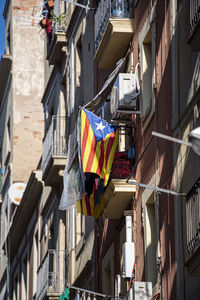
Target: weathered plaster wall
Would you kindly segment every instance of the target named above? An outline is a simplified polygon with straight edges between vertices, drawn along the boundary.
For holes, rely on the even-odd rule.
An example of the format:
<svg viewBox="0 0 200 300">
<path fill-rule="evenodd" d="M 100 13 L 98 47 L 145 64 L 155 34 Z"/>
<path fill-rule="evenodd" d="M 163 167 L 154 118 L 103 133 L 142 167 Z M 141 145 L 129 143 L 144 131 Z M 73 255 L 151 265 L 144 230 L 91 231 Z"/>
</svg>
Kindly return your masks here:
<svg viewBox="0 0 200 300">
<path fill-rule="evenodd" d="M 34 6 L 41 3 L 41 1 L 28 1 L 23 3 L 22 1 L 13 1 L 13 56 L 13 180 L 16 181 L 20 180 L 27 181 L 31 170 L 36 168 L 42 151 L 43 125 L 43 112 L 42 105 L 40 102 L 42 97 L 44 84 L 44 42 L 39 33 L 39 27 L 31 25 L 31 17 Z"/>
</svg>

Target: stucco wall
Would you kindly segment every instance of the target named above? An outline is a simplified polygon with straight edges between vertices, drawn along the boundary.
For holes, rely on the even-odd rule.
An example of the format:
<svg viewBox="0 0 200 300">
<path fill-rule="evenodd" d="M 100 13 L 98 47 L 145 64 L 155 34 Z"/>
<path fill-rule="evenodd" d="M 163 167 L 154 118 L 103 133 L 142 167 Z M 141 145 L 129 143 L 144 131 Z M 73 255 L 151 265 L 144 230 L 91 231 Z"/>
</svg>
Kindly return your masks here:
<svg viewBox="0 0 200 300">
<path fill-rule="evenodd" d="M 39 33 L 39 25 L 33 26 L 29 23 L 34 6 L 42 2 L 40 1 L 30 1 L 22 4 L 18 1 L 13 1 L 13 83 L 13 180 L 16 181 L 21 180 L 26 182 L 32 169 L 36 169 L 42 150 L 43 126 L 43 113 L 42 104 L 40 103 L 43 91 L 44 83 L 44 42 Z"/>
</svg>

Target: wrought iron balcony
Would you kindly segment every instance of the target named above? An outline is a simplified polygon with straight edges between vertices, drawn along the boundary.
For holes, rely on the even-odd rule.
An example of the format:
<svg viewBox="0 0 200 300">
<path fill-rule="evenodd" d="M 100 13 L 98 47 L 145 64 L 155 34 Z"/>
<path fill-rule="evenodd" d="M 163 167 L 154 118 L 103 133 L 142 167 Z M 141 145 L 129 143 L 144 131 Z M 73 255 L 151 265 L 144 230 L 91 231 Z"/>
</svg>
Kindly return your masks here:
<svg viewBox="0 0 200 300">
<path fill-rule="evenodd" d="M 48 250 L 47 254 L 44 259 L 42 263 L 39 267 L 37 273 L 37 285 L 36 300 L 40 300 L 45 298 L 46 295 L 52 296 L 55 295 L 61 295 L 64 290 L 66 286 L 67 267 L 68 261 L 68 252 L 64 250 Z"/>
<path fill-rule="evenodd" d="M 66 121 L 65 117 L 59 116 L 52 116 L 51 122 L 49 127 L 44 138 L 43 144 L 42 163 L 42 172 L 43 180 L 47 175 L 48 171 L 53 167 L 56 167 L 57 171 L 59 171 L 59 169 L 64 169 L 66 162 L 67 149 L 66 138 Z M 52 174 L 52 176 L 54 175 L 56 174 Z"/>
<path fill-rule="evenodd" d="M 132 158 L 129 159 L 128 155 L 128 151 L 125 151 L 121 152 L 116 152 L 115 156 L 114 157 L 111 173 L 111 178 L 120 179 L 127 179 L 130 174 L 133 167 L 133 165 L 134 159 Z"/>
<path fill-rule="evenodd" d="M 66 33 L 67 27 L 66 28 L 67 23 L 65 14 L 64 13 L 59 16 L 62 16 L 54 21 L 53 22 L 53 34 L 54 36 L 57 32 L 61 32 Z"/>
<path fill-rule="evenodd" d="M 66 46 L 67 40 L 66 35 L 67 25 L 66 17 L 62 17 L 63 16 L 61 13 L 60 18 L 59 18 L 52 21 L 52 32 L 50 36 L 50 37 L 47 38 L 47 58 L 49 61 L 50 65 L 57 64 L 55 63 L 59 62 L 62 56 L 61 54 L 63 46 Z"/>
<path fill-rule="evenodd" d="M 200 1 L 198 0 L 190 0 L 190 37 L 189 42 L 193 51 L 199 51 L 200 49 Z"/>
<path fill-rule="evenodd" d="M 200 20 L 200 1 L 198 0 L 190 0 L 190 29 L 192 33 L 193 31 L 198 24 Z"/>
<path fill-rule="evenodd" d="M 200 178 L 193 187 L 187 196 L 186 201 L 186 214 L 187 234 L 187 245 L 188 251 L 191 255 L 192 254 L 200 247 Z"/>
<path fill-rule="evenodd" d="M 129 0 L 101 0 L 99 3 L 95 13 L 94 26 L 94 35 L 95 43 L 94 41 L 95 60 L 99 63 L 99 67 L 106 69 L 113 68 L 118 60 L 124 56 L 126 50 L 132 36 L 133 32 L 133 28 L 130 11 L 130 4 Z"/>
<path fill-rule="evenodd" d="M 129 150 L 121 151 L 116 152 L 113 163 L 111 172 L 110 181 L 108 185 L 104 194 L 105 206 L 105 217 L 113 219 L 117 219 L 124 215 L 122 214 L 129 204 L 136 190 L 135 186 L 127 183 L 126 181 L 128 177 L 131 173 L 134 162 L 134 149 L 132 146 Z"/>
<path fill-rule="evenodd" d="M 188 194 L 186 198 L 186 219 L 187 247 L 189 254 L 189 258 L 187 254 L 187 258 L 186 264 L 188 273 L 192 276 L 200 276 L 200 255 L 199 257 L 200 249 L 200 178 L 199 178 Z"/>
</svg>

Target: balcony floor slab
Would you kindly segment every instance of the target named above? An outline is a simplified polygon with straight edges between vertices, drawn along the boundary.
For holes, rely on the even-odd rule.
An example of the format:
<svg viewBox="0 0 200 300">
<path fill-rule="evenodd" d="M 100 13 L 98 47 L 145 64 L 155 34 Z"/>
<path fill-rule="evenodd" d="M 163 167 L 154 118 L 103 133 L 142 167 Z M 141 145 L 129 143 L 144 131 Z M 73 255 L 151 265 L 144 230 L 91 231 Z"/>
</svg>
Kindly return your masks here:
<svg viewBox="0 0 200 300">
<path fill-rule="evenodd" d="M 136 186 L 126 183 L 126 179 L 112 179 L 106 190 L 104 194 L 105 208 L 105 217 L 108 218 L 113 219 L 117 219 L 123 216 L 123 214 L 135 193 L 136 191 Z"/>
<path fill-rule="evenodd" d="M 131 39 L 133 35 L 133 20 L 128 18 L 121 19 L 115 18 L 117 19 L 112 19 L 110 18 L 106 29 L 101 41 L 98 49 L 95 56 L 95 60 L 99 63 L 99 68 L 104 69 L 111 69 L 115 67 L 118 60 L 124 56 L 129 44 Z"/>
</svg>

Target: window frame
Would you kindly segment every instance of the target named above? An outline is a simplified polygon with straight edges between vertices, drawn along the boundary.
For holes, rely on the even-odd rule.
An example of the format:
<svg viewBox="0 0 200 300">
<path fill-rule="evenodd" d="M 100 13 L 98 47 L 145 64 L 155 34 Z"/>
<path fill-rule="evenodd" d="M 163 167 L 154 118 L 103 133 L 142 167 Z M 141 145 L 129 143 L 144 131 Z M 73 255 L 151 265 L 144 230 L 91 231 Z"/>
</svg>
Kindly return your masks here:
<svg viewBox="0 0 200 300">
<path fill-rule="evenodd" d="M 139 36 L 139 58 L 141 74 L 141 100 L 142 104 L 141 106 L 142 128 L 144 132 L 146 129 L 155 111 L 155 95 L 156 79 L 155 75 L 156 55 L 156 46 L 155 42 L 156 36 L 156 26 L 155 22 L 156 16 L 156 9 L 155 5 L 154 5 L 145 23 Z M 152 73 L 151 88 L 151 102 L 149 106 L 148 104 L 146 111 L 144 111 L 143 104 L 144 98 L 143 100 L 143 95 L 142 91 L 144 90 L 143 71 L 144 65 L 144 48 L 145 40 L 150 31 L 151 31 L 151 60 L 152 70 L 151 75 Z"/>
</svg>

